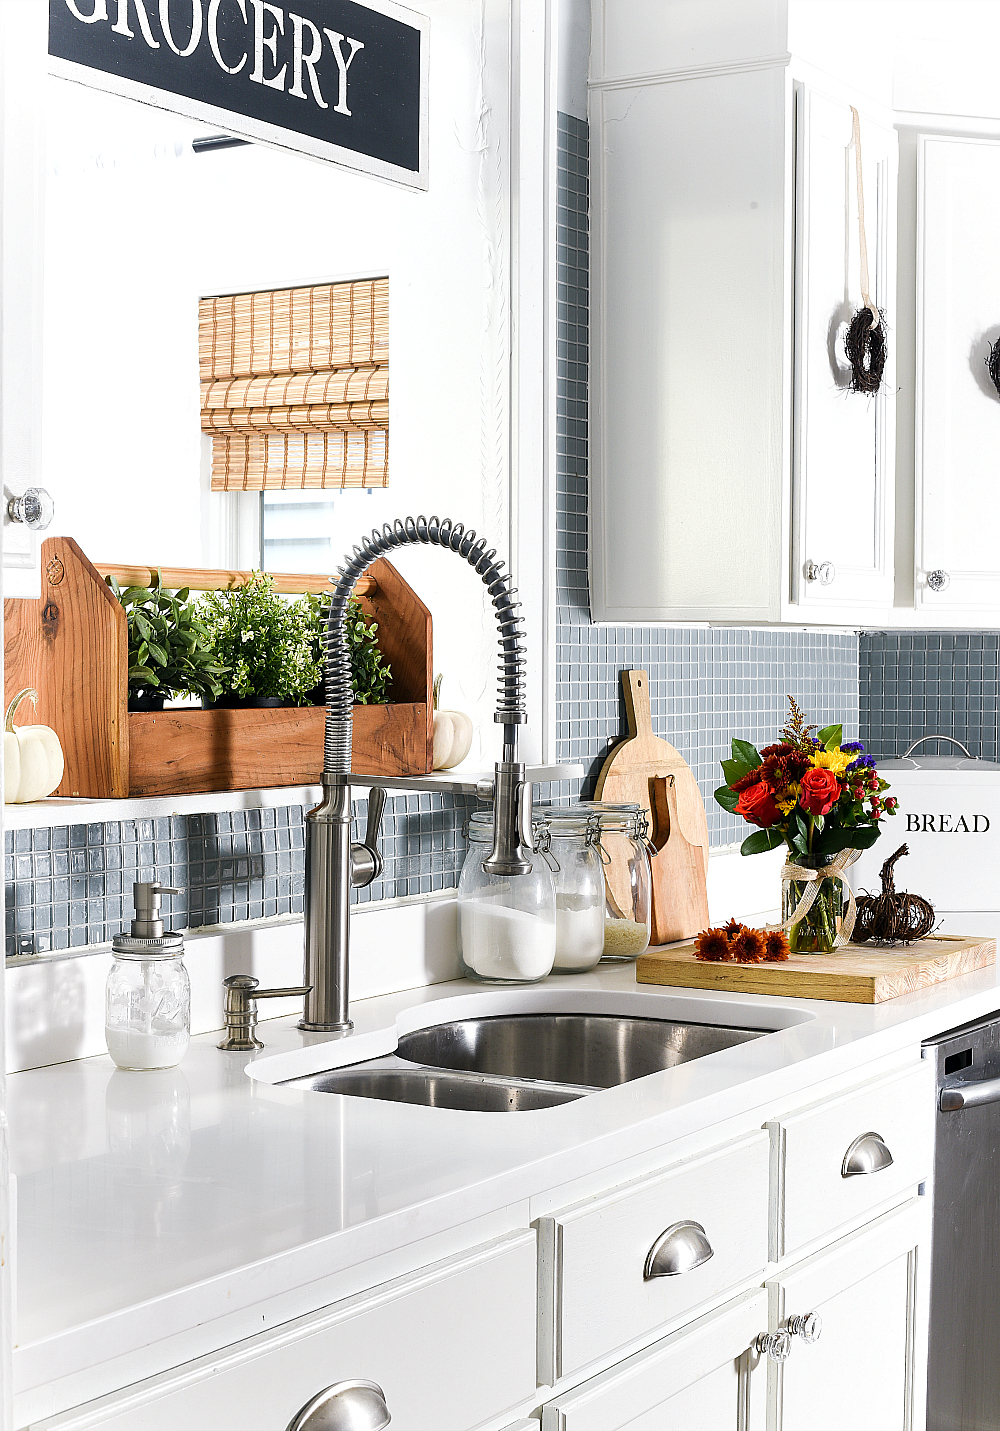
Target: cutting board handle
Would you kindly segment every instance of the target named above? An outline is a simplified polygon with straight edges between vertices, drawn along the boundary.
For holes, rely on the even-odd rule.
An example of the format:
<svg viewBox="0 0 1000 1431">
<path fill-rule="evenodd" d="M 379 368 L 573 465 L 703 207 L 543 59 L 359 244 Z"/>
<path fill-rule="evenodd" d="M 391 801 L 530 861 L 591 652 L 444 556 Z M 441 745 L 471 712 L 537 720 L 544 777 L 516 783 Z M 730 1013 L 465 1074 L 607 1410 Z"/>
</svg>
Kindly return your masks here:
<svg viewBox="0 0 1000 1431">
<path fill-rule="evenodd" d="M 644 670 L 630 670 L 623 673 L 622 679 L 629 733 L 630 738 L 653 736 L 648 673 Z"/>
</svg>

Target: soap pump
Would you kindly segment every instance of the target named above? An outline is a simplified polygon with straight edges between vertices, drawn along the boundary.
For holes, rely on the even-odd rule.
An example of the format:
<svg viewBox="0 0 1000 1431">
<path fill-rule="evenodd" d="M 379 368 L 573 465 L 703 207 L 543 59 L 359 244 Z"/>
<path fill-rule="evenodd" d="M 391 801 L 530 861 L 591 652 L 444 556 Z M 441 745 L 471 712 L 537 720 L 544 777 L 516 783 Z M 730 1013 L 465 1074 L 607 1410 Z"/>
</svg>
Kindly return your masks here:
<svg viewBox="0 0 1000 1431">
<path fill-rule="evenodd" d="M 190 980 L 183 961 L 184 945 L 183 935 L 165 928 L 160 910 L 161 897 L 181 892 L 155 881 L 133 883 L 134 914 L 129 934 L 116 935 L 112 945 L 114 963 L 107 980 L 105 1030 L 109 1053 L 119 1068 L 132 1071 L 175 1067 L 186 1051 L 190 1035 Z"/>
</svg>

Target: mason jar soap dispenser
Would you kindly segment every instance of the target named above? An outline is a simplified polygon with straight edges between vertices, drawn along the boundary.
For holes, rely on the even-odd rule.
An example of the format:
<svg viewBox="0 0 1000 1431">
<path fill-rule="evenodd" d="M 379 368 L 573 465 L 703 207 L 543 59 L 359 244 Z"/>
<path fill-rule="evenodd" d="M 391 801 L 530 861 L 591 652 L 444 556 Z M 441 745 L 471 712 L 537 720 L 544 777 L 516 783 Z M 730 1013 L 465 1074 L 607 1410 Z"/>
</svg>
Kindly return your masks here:
<svg viewBox="0 0 1000 1431">
<path fill-rule="evenodd" d="M 119 1068 L 128 1071 L 171 1068 L 178 1063 L 188 1047 L 190 1032 L 190 980 L 183 961 L 184 943 L 182 935 L 165 929 L 160 914 L 160 896 L 180 892 L 157 882 L 133 884 L 135 912 L 129 935 L 118 935 L 113 941 L 114 963 L 107 980 L 105 1029 L 108 1051 Z"/>
</svg>

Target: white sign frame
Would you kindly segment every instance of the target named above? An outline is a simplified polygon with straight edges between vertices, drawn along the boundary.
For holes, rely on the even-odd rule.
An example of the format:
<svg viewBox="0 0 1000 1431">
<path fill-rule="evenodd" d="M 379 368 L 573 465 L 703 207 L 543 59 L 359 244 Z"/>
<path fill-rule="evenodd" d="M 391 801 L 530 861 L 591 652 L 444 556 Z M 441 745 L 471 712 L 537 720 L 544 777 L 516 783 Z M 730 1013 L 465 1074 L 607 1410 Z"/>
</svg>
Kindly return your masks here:
<svg viewBox="0 0 1000 1431">
<path fill-rule="evenodd" d="M 430 18 L 397 4 L 392 0 L 353 0 L 364 8 L 387 16 L 420 32 L 419 168 L 414 172 L 391 163 L 217 106 L 48 54 L 48 71 L 51 75 L 206 123 L 234 137 L 301 154 L 412 189 L 427 190 L 429 186 L 429 164 L 428 143 Z"/>
</svg>

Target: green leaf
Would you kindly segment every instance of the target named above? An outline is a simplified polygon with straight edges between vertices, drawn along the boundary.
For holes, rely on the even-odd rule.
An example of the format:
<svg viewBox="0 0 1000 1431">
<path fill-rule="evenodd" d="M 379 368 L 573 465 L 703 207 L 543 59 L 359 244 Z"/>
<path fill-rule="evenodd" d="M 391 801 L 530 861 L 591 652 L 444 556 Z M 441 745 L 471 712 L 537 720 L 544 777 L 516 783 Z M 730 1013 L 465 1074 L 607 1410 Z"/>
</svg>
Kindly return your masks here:
<svg viewBox="0 0 1000 1431">
<path fill-rule="evenodd" d="M 162 667 L 166 667 L 168 661 L 167 652 L 159 645 L 151 641 L 148 643 L 149 649 L 149 653 L 156 662 Z"/>
<path fill-rule="evenodd" d="M 142 665 L 137 665 L 129 668 L 128 673 L 130 682 L 144 684 L 158 685 L 159 681 L 157 676 L 154 671 L 147 667 Z"/>
<path fill-rule="evenodd" d="M 732 743 L 732 753 L 733 759 L 747 765 L 749 769 L 757 768 L 762 762 L 760 754 L 751 743 L 733 738 Z"/>
<path fill-rule="evenodd" d="M 714 793 L 714 797 L 717 803 L 724 809 L 731 813 L 735 812 L 736 805 L 740 797 L 738 793 L 730 789 L 728 784 L 718 788 Z"/>
<path fill-rule="evenodd" d="M 817 732 L 817 737 L 828 751 L 834 751 L 839 750 L 843 737 L 843 728 L 842 723 L 825 727 Z"/>
<path fill-rule="evenodd" d="M 721 761 L 724 776 L 728 784 L 732 785 L 756 768 L 756 766 L 748 766 L 741 761 L 733 759 Z"/>
<path fill-rule="evenodd" d="M 852 828 L 832 828 L 825 831 L 813 844 L 813 853 L 826 854 L 835 854 L 845 849 L 856 849 L 863 850 L 869 848 L 875 843 L 881 832 L 877 825 Z"/>
<path fill-rule="evenodd" d="M 745 856 L 764 852 L 776 848 L 784 843 L 784 837 L 780 831 L 773 827 L 769 829 L 759 829 L 745 839 L 741 846 L 741 854 Z"/>
</svg>

